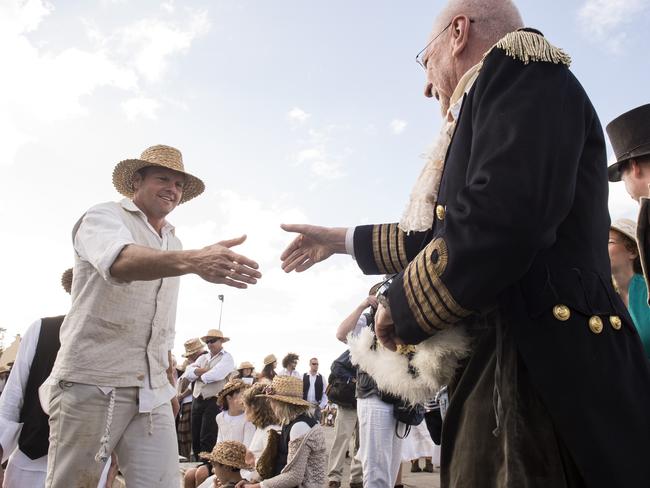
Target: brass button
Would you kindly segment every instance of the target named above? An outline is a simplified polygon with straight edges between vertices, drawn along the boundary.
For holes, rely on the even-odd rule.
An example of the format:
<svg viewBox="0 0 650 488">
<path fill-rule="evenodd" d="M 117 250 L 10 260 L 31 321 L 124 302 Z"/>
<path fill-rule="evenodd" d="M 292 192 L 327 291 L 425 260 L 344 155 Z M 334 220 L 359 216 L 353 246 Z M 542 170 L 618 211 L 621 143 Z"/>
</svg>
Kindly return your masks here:
<svg viewBox="0 0 650 488">
<path fill-rule="evenodd" d="M 596 334 L 600 334 L 602 332 L 603 328 L 603 324 L 602 319 L 598 316 L 592 316 L 589 320 L 589 326 L 592 332 Z"/>
<path fill-rule="evenodd" d="M 556 305 L 553 309 L 553 314 L 557 320 L 562 321 L 567 321 L 570 317 L 571 313 L 569 308 L 568 306 L 559 304 L 561 305 Z"/>
<path fill-rule="evenodd" d="M 437 218 L 442 221 L 443 220 L 444 220 L 446 213 L 445 207 L 442 205 L 437 205 L 435 210 Z"/>
<path fill-rule="evenodd" d="M 609 318 L 611 326 L 616 330 L 620 330 L 622 325 L 622 321 L 621 321 L 620 317 L 616 316 L 610 316 L 610 318 Z"/>
</svg>

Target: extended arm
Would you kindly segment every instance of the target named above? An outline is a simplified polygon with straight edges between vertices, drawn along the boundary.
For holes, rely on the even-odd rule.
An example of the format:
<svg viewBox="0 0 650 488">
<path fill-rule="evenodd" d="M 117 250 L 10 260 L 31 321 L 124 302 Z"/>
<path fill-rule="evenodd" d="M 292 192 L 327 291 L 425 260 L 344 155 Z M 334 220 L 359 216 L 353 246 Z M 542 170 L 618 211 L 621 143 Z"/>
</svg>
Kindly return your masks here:
<svg viewBox="0 0 650 488">
<path fill-rule="evenodd" d="M 378 303 L 376 297 L 372 296 L 369 296 L 355 308 L 348 317 L 346 317 L 338 327 L 336 333 L 336 338 L 343 343 L 347 343 L 347 335 L 355 329 L 364 310 L 370 307 L 377 308 Z"/>
</svg>

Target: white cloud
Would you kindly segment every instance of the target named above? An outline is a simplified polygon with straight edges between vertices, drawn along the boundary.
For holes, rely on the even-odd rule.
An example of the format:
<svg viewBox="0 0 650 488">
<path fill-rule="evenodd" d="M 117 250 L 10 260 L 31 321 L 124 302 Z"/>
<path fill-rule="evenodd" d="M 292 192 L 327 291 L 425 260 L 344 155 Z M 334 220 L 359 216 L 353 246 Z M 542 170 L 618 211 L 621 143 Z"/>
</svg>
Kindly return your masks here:
<svg viewBox="0 0 650 488">
<path fill-rule="evenodd" d="M 0 3 L 0 56 L 6 68 L 0 77 L 0 128 L 4 141 L 0 154 L 0 165 L 11 165 L 21 147 L 31 141 L 38 141 L 39 132 L 48 130 L 52 123 L 87 115 L 90 105 L 89 98 L 101 88 L 114 88 L 127 97 L 122 105 L 127 118 L 143 117 L 153 119 L 161 104 L 143 92 L 142 81 L 153 82 L 160 81 L 167 70 L 174 56 L 185 53 L 197 37 L 208 31 L 209 23 L 206 12 L 191 11 L 179 20 L 169 21 L 153 17 L 143 19 L 117 29 L 107 35 L 103 34 L 96 22 L 86 19 L 80 20 L 93 47 L 82 49 L 71 44 L 55 50 L 47 40 L 38 38 L 38 30 L 55 8 L 44 0 L 7 0 Z"/>
<path fill-rule="evenodd" d="M 157 119 L 157 113 L 161 105 L 157 100 L 142 96 L 138 96 L 124 101 L 121 105 L 126 115 L 128 120 L 133 121 L 140 117 L 152 120 Z"/>
<path fill-rule="evenodd" d="M 306 112 L 299 107 L 295 107 L 288 112 L 287 117 L 291 120 L 299 123 L 303 123 L 311 117 L 311 114 Z"/>
<path fill-rule="evenodd" d="M 140 20 L 121 29 L 108 41 L 117 44 L 119 51 L 125 58 L 131 57 L 131 64 L 147 81 L 159 81 L 167 70 L 170 62 L 170 57 L 187 51 L 194 40 L 198 37 L 208 32 L 210 27 L 206 11 L 192 13 L 186 26 L 181 26 L 175 23 L 155 18 L 151 18 Z"/>
<path fill-rule="evenodd" d="M 582 28 L 587 35 L 592 36 L 595 40 L 603 42 L 610 51 L 617 52 L 621 51 L 627 39 L 623 26 L 638 19 L 638 15 L 648 11 L 650 7 L 650 0 L 586 0 L 580 9 L 578 15 Z"/>
<path fill-rule="evenodd" d="M 390 124 L 390 127 L 393 133 L 397 135 L 401 134 L 405 130 L 407 126 L 407 122 L 401 119 L 393 119 Z"/>
</svg>

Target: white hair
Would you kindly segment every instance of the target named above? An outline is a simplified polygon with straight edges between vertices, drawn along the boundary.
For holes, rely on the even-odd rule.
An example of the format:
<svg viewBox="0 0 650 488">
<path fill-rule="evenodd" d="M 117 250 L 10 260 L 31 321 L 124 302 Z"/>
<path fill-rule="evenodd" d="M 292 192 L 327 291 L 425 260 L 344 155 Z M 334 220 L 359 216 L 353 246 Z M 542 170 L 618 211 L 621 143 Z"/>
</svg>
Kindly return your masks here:
<svg viewBox="0 0 650 488">
<path fill-rule="evenodd" d="M 456 15 L 465 15 L 474 21 L 472 29 L 480 43 L 487 49 L 508 33 L 524 27 L 523 19 L 518 9 L 512 0 L 449 0 L 434 22 L 433 36 L 441 32 Z"/>
</svg>

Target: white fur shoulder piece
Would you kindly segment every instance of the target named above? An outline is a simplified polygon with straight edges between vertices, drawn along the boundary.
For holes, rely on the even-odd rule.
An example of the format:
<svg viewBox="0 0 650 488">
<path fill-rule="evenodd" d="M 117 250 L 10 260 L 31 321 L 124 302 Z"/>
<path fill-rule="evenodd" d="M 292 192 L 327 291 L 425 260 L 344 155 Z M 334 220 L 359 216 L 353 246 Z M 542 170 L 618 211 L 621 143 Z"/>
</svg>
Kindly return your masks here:
<svg viewBox="0 0 650 488">
<path fill-rule="evenodd" d="M 389 350 L 379 345 L 375 351 L 371 349 L 375 335 L 369 327 L 364 328 L 357 336 L 348 335 L 348 342 L 352 363 L 358 366 L 372 376 L 381 390 L 396 395 L 411 403 L 424 403 L 432 398 L 441 387 L 450 383 L 453 378 L 460 361 L 470 354 L 472 347 L 471 340 L 463 326 L 459 325 L 439 332 L 416 346 L 414 355 L 410 364 L 417 372 L 416 376 L 409 373 L 409 361 L 406 356 Z"/>
</svg>

